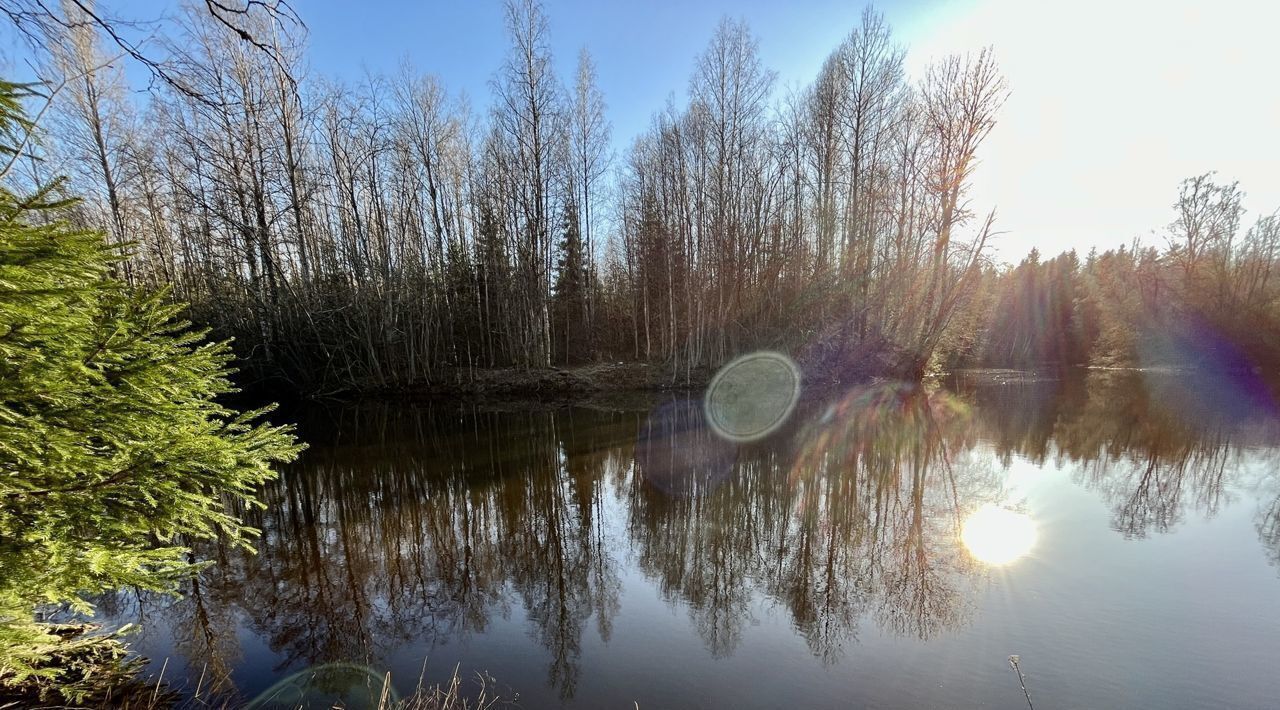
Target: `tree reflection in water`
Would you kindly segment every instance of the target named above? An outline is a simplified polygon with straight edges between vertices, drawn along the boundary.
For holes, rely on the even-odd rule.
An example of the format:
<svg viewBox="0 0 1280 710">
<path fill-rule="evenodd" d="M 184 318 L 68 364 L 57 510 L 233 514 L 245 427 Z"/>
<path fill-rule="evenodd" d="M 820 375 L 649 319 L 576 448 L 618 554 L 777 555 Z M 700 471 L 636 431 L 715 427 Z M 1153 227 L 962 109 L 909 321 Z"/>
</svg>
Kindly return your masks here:
<svg viewBox="0 0 1280 710">
<path fill-rule="evenodd" d="M 196 552 L 218 562 L 186 586 L 182 600 L 124 595 L 104 601 L 103 611 L 119 619 L 140 615 L 152 634 L 165 629 L 193 675 L 224 686 L 241 663 L 244 632 L 257 636 L 275 655 L 277 676 L 314 664 L 350 661 L 375 663 L 485 633 L 518 613 L 546 657 L 547 680 L 566 699 L 578 688 L 585 633 L 610 643 L 627 569 L 633 567 L 674 606 L 685 610 L 712 656 L 733 655 L 756 608 L 783 608 L 815 657 L 835 663 L 867 622 L 898 635 L 926 639 L 965 623 L 985 568 L 959 542 L 964 516 L 985 505 L 1007 502 L 1003 469 L 1013 458 L 1070 465 L 1078 482 L 1107 499 L 1117 531 L 1134 537 L 1171 530 L 1190 511 L 1211 516 L 1240 484 L 1259 492 L 1257 532 L 1272 559 L 1280 563 L 1280 484 L 1274 466 L 1249 468 L 1264 445 L 1274 461 L 1277 423 L 1254 412 L 1201 410 L 1136 374 L 1094 372 L 1082 381 L 993 387 L 962 383 L 953 391 L 890 384 L 859 387 L 838 397 L 803 401 L 786 427 L 762 441 L 735 445 L 713 435 L 698 398 L 676 399 L 633 412 L 610 408 L 358 407 L 332 410 L 302 429 L 314 447 L 265 492 L 266 510 L 243 511 L 263 533 L 254 556 L 218 544 Z"/>
<path fill-rule="evenodd" d="M 713 655 L 732 654 L 749 619 L 752 599 L 763 593 L 783 604 L 815 654 L 833 661 L 862 618 L 871 614 L 892 631 L 926 638 L 961 619 L 964 596 L 956 587 L 973 565 L 961 552 L 956 532 L 965 509 L 992 498 L 999 489 L 999 478 L 961 456 L 951 461 L 947 450 L 963 450 L 969 430 L 967 408 L 946 393 L 930 393 L 919 387 L 891 385 L 860 388 L 820 412 L 807 411 L 811 424 L 787 431 L 761 445 L 739 447 L 731 475 L 720 486 L 691 486 L 682 496 L 671 496 L 667 485 L 651 485 L 651 479 L 667 480 L 666 466 L 649 476 L 642 464 L 630 496 L 629 518 L 642 569 L 658 581 L 665 595 L 686 603 L 696 626 Z M 679 461 L 719 461 L 722 442 L 704 425 L 657 427 L 657 434 L 641 441 L 642 449 L 680 448 Z M 696 423 L 702 411 L 692 402 L 680 416 Z M 679 432 L 666 440 L 653 440 L 670 430 Z M 691 479 L 719 479 L 692 471 Z"/>
<path fill-rule="evenodd" d="M 970 390 L 984 437 L 989 437 L 1004 461 L 1013 453 L 1040 466 L 1050 459 L 1060 466 L 1068 463 L 1078 482 L 1100 494 L 1113 508 L 1112 527 L 1128 538 L 1172 531 L 1188 512 L 1204 516 L 1216 515 L 1235 485 L 1257 491 L 1261 503 L 1258 527 L 1264 544 L 1276 556 L 1267 531 L 1274 531 L 1275 503 L 1280 494 L 1274 482 L 1280 474 L 1275 465 L 1261 465 L 1265 459 L 1275 463 L 1280 442 L 1280 419 L 1268 393 L 1229 397 L 1203 391 L 1206 385 L 1193 374 L 1156 374 L 1130 370 L 1094 370 L 1078 381 L 1041 382 L 1025 387 L 989 387 Z"/>
</svg>

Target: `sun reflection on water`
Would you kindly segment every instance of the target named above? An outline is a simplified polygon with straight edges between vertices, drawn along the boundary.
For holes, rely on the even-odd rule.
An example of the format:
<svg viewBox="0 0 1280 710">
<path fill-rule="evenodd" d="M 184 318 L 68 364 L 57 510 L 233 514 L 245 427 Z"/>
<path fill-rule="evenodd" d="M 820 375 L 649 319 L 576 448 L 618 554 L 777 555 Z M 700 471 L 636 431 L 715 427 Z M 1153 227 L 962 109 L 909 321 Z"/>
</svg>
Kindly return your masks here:
<svg viewBox="0 0 1280 710">
<path fill-rule="evenodd" d="M 1037 530 L 1034 521 L 1027 515 L 991 504 L 987 504 L 972 513 L 964 522 L 961 533 L 961 540 L 965 547 L 974 558 L 988 565 L 997 566 L 1009 564 L 1027 554 L 1037 542 Z"/>
</svg>

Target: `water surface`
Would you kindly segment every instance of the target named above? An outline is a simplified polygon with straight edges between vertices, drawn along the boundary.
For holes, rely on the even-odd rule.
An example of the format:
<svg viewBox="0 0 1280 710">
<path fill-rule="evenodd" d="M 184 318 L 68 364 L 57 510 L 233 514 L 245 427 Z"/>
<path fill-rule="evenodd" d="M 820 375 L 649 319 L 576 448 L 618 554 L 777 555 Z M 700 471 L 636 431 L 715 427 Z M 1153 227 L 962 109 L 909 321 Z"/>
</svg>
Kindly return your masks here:
<svg viewBox="0 0 1280 710">
<path fill-rule="evenodd" d="M 301 422 L 310 450 L 265 491 L 266 510 L 246 513 L 263 532 L 256 555 L 214 544 L 199 551 L 218 562 L 185 588 L 182 600 L 120 594 L 100 606 L 110 620 L 142 622 L 133 643 L 185 693 L 219 691 L 248 701 L 297 671 L 341 662 L 367 676 L 320 677 L 321 692 L 389 676 L 401 694 L 418 684 L 483 673 L 524 708 L 1028 707 L 1008 657 L 1016 653 L 1035 707 L 1262 708 L 1280 704 L 1280 431 L 1270 394 L 1223 379 L 1134 372 L 1095 372 L 1071 381 L 962 375 L 940 389 L 880 384 L 806 395 L 782 428 L 758 442 L 733 442 L 715 435 L 697 396 L 574 406 L 449 404 L 316 407 Z"/>
</svg>

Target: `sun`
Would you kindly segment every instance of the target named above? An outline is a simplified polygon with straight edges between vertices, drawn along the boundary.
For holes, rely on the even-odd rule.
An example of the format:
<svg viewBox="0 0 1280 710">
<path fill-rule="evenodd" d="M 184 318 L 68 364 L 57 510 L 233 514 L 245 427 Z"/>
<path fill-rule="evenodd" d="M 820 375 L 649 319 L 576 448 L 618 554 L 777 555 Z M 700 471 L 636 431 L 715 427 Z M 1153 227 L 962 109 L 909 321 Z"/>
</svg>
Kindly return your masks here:
<svg viewBox="0 0 1280 710">
<path fill-rule="evenodd" d="M 1006 565 L 1015 561 L 1028 553 L 1037 541 L 1037 530 L 1034 522 L 1028 515 L 987 503 L 965 519 L 961 533 L 961 541 L 972 556 L 983 563 L 994 566 Z"/>
</svg>

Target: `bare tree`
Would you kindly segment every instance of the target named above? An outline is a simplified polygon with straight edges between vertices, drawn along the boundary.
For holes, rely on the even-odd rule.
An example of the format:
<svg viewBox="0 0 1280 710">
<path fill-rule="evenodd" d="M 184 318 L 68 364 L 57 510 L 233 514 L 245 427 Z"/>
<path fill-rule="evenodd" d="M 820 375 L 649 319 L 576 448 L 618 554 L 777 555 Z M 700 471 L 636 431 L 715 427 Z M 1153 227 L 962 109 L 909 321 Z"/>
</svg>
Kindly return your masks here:
<svg viewBox="0 0 1280 710">
<path fill-rule="evenodd" d="M 303 44 L 276 15 L 285 5 L 192 7 L 158 51 L 173 82 L 159 82 L 146 106 L 130 107 L 118 68 L 86 72 L 115 40 L 86 14 L 57 60 L 76 77 L 51 156 L 62 155 L 91 189 L 86 221 L 106 221 L 114 238 L 140 244 L 128 266 L 147 284 L 171 283 L 197 320 L 238 341 L 249 375 L 281 378 L 304 389 L 395 388 L 409 383 L 458 381 L 478 367 L 542 367 L 606 356 L 659 360 L 687 381 L 747 349 L 767 346 L 795 351 L 811 360 L 814 373 L 845 372 L 867 352 L 902 361 L 901 371 L 919 375 L 952 328 L 980 278 L 991 220 L 975 222 L 965 198 L 978 151 L 1006 92 L 989 52 L 944 60 L 913 90 L 903 74 L 903 54 L 881 16 L 871 11 L 827 60 L 813 84 L 781 100 L 746 23 L 724 18 L 695 64 L 684 101 L 672 97 L 611 173 L 610 130 L 593 60 L 584 48 L 568 92 L 554 74 L 547 17 L 537 0 L 511 0 L 505 7 L 510 50 L 492 85 L 492 104 L 476 116 L 436 78 L 405 69 L 345 85 L 303 75 Z M 1258 256 L 1250 274 L 1265 292 L 1271 262 Z M 1248 243 L 1253 254 L 1271 253 L 1265 224 Z M 78 0 L 68 0 L 66 18 L 84 10 Z"/>
<path fill-rule="evenodd" d="M 589 325 L 592 320 L 595 284 L 597 280 L 595 224 L 600 197 L 600 182 L 609 168 L 610 126 L 605 115 L 606 106 L 603 95 L 598 87 L 595 64 L 588 50 L 584 46 L 579 53 L 574 94 L 571 106 L 570 144 L 572 153 L 573 177 L 580 233 L 585 244 L 588 274 L 585 305 L 587 309 L 586 318 Z"/>
<path fill-rule="evenodd" d="M 509 217 L 512 243 L 517 256 L 522 300 L 522 365 L 549 365 L 551 338 L 548 305 L 551 290 L 552 254 L 551 228 L 555 207 L 554 184 L 561 167 L 555 161 L 565 138 L 562 90 L 554 74 L 548 40 L 548 21 L 537 0 L 510 0 L 505 7 L 507 29 L 512 45 L 499 78 L 494 83 L 497 102 L 492 118 L 502 137 L 501 145 L 510 170 L 501 177 L 510 181 L 509 190 L 514 210 Z"/>
</svg>

